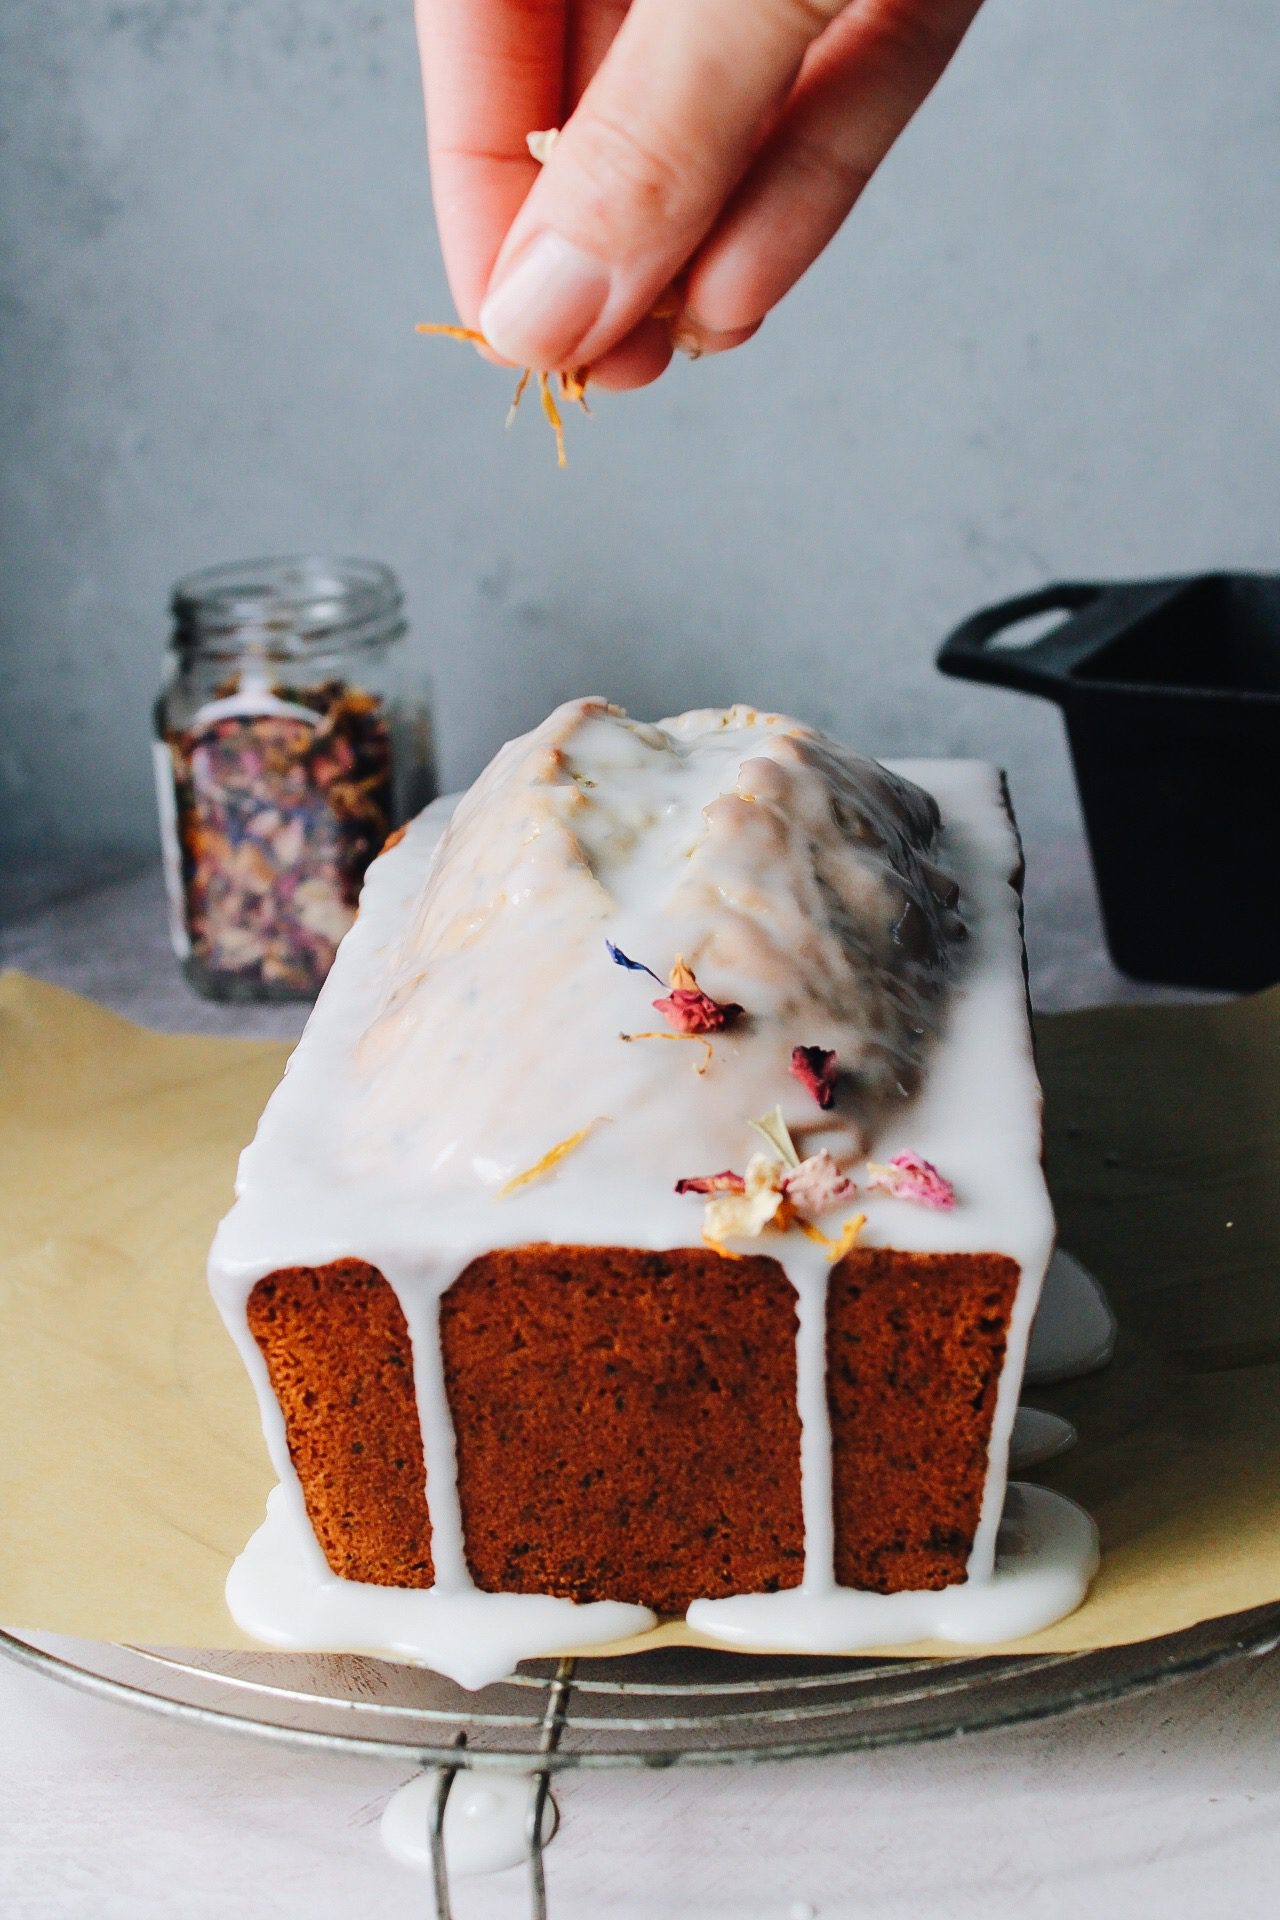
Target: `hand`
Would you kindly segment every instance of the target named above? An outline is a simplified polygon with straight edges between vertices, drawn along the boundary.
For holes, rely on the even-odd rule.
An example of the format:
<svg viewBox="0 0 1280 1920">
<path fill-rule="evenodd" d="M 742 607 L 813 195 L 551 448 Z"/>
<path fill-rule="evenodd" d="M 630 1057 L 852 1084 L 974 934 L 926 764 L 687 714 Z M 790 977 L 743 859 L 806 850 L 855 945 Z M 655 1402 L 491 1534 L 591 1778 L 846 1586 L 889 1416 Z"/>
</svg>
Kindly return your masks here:
<svg viewBox="0 0 1280 1920">
<path fill-rule="evenodd" d="M 511 363 L 549 369 L 590 366 L 593 384 L 642 386 L 663 371 L 675 343 L 691 353 L 721 351 L 745 342 L 838 230 L 875 168 L 946 66 L 980 0 L 488 0 L 416 0 L 435 204 L 446 265 L 459 315 Z M 541 171 L 526 147 L 527 133 L 560 126 L 564 129 Z M 656 303 L 675 317 L 651 318 Z"/>
</svg>

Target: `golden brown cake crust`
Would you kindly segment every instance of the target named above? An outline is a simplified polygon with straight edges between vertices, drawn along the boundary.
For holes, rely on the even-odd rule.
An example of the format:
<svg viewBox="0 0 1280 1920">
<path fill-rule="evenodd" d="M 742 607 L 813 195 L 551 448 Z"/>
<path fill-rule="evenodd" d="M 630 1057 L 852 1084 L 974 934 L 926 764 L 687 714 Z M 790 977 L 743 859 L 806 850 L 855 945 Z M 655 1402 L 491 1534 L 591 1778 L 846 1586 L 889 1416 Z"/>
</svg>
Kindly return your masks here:
<svg viewBox="0 0 1280 1920">
<path fill-rule="evenodd" d="M 833 1272 L 828 1298 L 828 1396 L 832 1433 L 836 1579 L 840 1585 L 883 1592 L 944 1587 L 963 1580 L 980 1514 L 993 1415 L 1019 1267 L 1001 1254 L 908 1253 L 891 1249 L 859 1249 L 847 1256 Z"/>
<path fill-rule="evenodd" d="M 377 1269 L 352 1258 L 313 1268 L 280 1269 L 257 1283 L 248 1299 L 248 1325 L 264 1357 L 274 1393 L 283 1413 L 290 1455 L 301 1485 L 307 1512 L 331 1570 L 344 1577 L 385 1586 L 429 1587 L 434 1581 L 424 1463 L 408 1329 L 396 1294 Z"/>
<path fill-rule="evenodd" d="M 531 1246 L 487 1255 L 473 1262 L 442 1298 L 441 1342 L 457 1448 L 459 1493 L 469 1568 L 481 1589 L 635 1602 L 663 1613 L 682 1613 L 694 1599 L 799 1585 L 804 1551 L 795 1366 L 796 1311 L 793 1290 L 775 1261 L 758 1257 L 729 1260 L 699 1248 L 656 1253 L 620 1248 Z"/>
</svg>

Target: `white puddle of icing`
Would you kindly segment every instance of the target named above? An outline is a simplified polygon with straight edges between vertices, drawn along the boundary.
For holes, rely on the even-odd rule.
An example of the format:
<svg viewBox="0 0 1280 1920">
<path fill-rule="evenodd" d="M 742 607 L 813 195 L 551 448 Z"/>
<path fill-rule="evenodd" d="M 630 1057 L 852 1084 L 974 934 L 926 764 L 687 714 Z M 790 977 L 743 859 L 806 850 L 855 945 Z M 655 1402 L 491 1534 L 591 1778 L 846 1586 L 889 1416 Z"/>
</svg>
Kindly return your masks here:
<svg viewBox="0 0 1280 1920">
<path fill-rule="evenodd" d="M 235 1562 L 227 1580 L 227 1603 L 238 1625 L 267 1644 L 284 1649 L 322 1649 L 390 1655 L 437 1670 L 468 1689 L 479 1689 L 511 1674 L 519 1661 L 623 1639 L 655 1624 L 653 1612 L 617 1601 L 582 1604 L 549 1596 L 482 1592 L 471 1585 L 456 1591 L 383 1587 L 343 1579 L 330 1571 L 305 1519 L 299 1528 L 286 1493 L 278 1486 L 268 1497 L 266 1518 Z"/>
<path fill-rule="evenodd" d="M 1072 1423 L 1059 1415 L 1043 1410 L 1020 1405 L 1015 1416 L 1010 1448 L 1009 1467 L 1011 1472 L 1020 1472 L 1060 1456 L 1076 1443 L 1078 1435 Z"/>
<path fill-rule="evenodd" d="M 992 1575 L 935 1591 L 907 1591 L 885 1594 L 836 1588 L 823 1592 L 789 1591 L 696 1602 L 687 1615 L 690 1626 L 726 1645 L 803 1652 L 854 1653 L 864 1649 L 934 1639 L 978 1646 L 1022 1638 L 1071 1613 L 1082 1601 L 1098 1565 L 1098 1536 L 1091 1518 L 1073 1502 L 1043 1487 L 1017 1483 L 1009 1485 Z"/>
<path fill-rule="evenodd" d="M 1008 1616 L 1048 1621 L 1032 1595 L 1055 1591 L 1068 1612 L 1084 1590 L 1078 1579 L 1049 1579 L 1039 1544 L 1025 1579 L 1007 1548 L 1002 1572 L 992 1575 L 1022 1363 L 1054 1230 L 1040 1163 L 1040 1104 L 1027 1027 L 1015 869 L 1019 852 L 995 770 L 973 762 L 900 762 L 891 771 L 937 797 L 943 822 L 929 857 L 959 882 L 968 935 L 947 992 L 945 1024 L 914 1097 L 880 1079 L 869 1106 L 822 1115 L 787 1073 L 798 1036 L 859 1062 L 872 1034 L 905 1063 L 926 1015 L 886 960 L 849 956 L 813 907 L 810 833 L 832 833 L 825 776 L 805 761 L 809 730 L 740 709 L 644 727 L 576 702 L 499 756 L 441 841 L 441 811 L 428 812 L 369 874 L 359 916 L 239 1171 L 237 1206 L 221 1226 L 209 1265 L 213 1290 L 255 1385 L 280 1488 L 227 1585 L 237 1624 L 273 1645 L 399 1653 L 475 1688 L 507 1674 L 519 1660 L 629 1636 L 654 1622 L 646 1608 L 476 1591 L 466 1565 L 438 1333 L 439 1298 L 478 1254 L 539 1241 L 663 1250 L 697 1244 L 700 1206 L 673 1193 L 678 1176 L 740 1163 L 754 1146 L 745 1123 L 778 1100 L 803 1153 L 824 1144 L 854 1172 L 870 1135 L 878 1160 L 916 1151 L 956 1183 L 956 1208 L 939 1213 L 864 1189 L 865 1244 L 925 1252 L 1005 1252 L 1021 1269 L 992 1426 L 983 1503 L 965 1581 L 941 1594 L 873 1595 L 834 1587 L 830 1438 L 825 1387 L 826 1256 L 794 1229 L 751 1245 L 777 1258 L 795 1289 L 805 1571 L 800 1590 L 696 1604 L 697 1624 L 717 1633 L 748 1609 L 752 1643 L 819 1652 L 934 1634 L 983 1642 L 1006 1637 Z M 436 1586 L 415 1592 L 345 1581 L 330 1573 L 309 1526 L 277 1403 L 244 1312 L 250 1290 L 273 1269 L 352 1256 L 377 1266 L 398 1296 L 409 1328 L 423 1437 Z M 687 1049 L 619 1044 L 619 1027 L 648 1024 L 653 986 L 606 963 L 605 939 L 663 968 L 676 951 L 707 967 L 706 984 L 751 1008 L 700 1078 L 670 1059 Z M 928 915 L 925 882 L 900 880 L 884 852 L 839 843 L 844 882 L 877 898 L 902 884 Z M 553 1175 L 502 1198 L 501 1185 L 582 1124 L 590 1135 Z M 751 802 L 799 780 L 782 842 L 758 839 L 768 810 Z M 486 1034 L 496 1036 L 504 1072 L 480 1071 Z M 884 775 L 855 761 L 851 779 L 871 787 Z M 904 1629 L 912 1607 L 945 1623 Z"/>
<path fill-rule="evenodd" d="M 1099 1283 L 1075 1257 L 1060 1248 L 1055 1250 L 1046 1275 L 1028 1349 L 1025 1379 L 1029 1384 L 1046 1384 L 1084 1376 L 1105 1366 L 1113 1355 L 1117 1328 L 1114 1315 Z"/>
<path fill-rule="evenodd" d="M 461 1878 L 496 1873 L 520 1865 L 528 1856 L 527 1837 L 538 1780 L 532 1773 L 474 1772 L 462 1768 L 454 1780 L 446 1800 L 443 1827 L 444 1855 L 449 1876 Z M 402 1864 L 428 1873 L 432 1868 L 430 1832 L 437 1784 L 434 1774 L 425 1772 L 397 1790 L 383 1811 L 379 1835 L 388 1853 Z M 557 1831 L 558 1811 L 550 1793 L 542 1807 L 541 1844 L 545 1848 Z"/>
</svg>

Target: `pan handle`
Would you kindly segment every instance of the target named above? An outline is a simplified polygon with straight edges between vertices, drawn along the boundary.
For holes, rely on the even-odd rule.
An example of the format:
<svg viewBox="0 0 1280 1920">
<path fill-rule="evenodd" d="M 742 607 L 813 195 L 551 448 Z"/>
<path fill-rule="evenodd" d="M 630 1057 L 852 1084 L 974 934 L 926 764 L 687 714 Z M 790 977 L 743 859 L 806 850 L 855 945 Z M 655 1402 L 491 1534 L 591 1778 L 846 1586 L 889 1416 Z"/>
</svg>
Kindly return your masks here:
<svg viewBox="0 0 1280 1920">
<path fill-rule="evenodd" d="M 1111 596 L 1115 589 L 1102 583 L 1059 582 L 978 610 L 955 628 L 942 644 L 936 660 L 940 671 L 949 675 L 1055 697 L 1065 671 L 1096 648 L 1101 638 L 1096 622 L 1080 623 L 1079 616 Z M 989 643 L 1004 630 L 1034 616 L 1056 611 L 1075 616 L 1059 624 L 1051 632 L 1021 647 L 1014 646 L 991 649 Z"/>
</svg>

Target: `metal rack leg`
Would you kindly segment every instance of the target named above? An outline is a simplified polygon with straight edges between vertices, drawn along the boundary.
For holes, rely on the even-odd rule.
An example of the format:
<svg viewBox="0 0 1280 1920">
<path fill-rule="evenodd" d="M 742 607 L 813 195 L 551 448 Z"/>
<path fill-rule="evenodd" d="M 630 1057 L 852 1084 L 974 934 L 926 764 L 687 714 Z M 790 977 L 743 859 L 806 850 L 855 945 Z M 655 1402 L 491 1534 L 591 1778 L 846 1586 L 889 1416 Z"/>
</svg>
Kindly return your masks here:
<svg viewBox="0 0 1280 1920">
<path fill-rule="evenodd" d="M 435 1920 L 453 1920 L 444 1836 L 444 1825 L 447 1802 L 457 1775 L 458 1767 L 442 1766 L 434 1770 L 433 1791 L 430 1804 L 428 1830 L 435 1909 Z M 460 1749 L 465 1743 L 465 1734 L 456 1742 Z"/>
<path fill-rule="evenodd" d="M 543 1768 L 533 1777 L 526 1820 L 526 1836 L 530 1873 L 530 1902 L 531 1920 L 547 1920 L 547 1910 L 543 1845 L 543 1825 L 550 1789 L 550 1773 Z M 571 1658 L 560 1662 L 550 1688 L 539 1740 L 539 1752 L 550 1753 L 558 1745 L 567 1716 L 576 1662 Z"/>
</svg>

